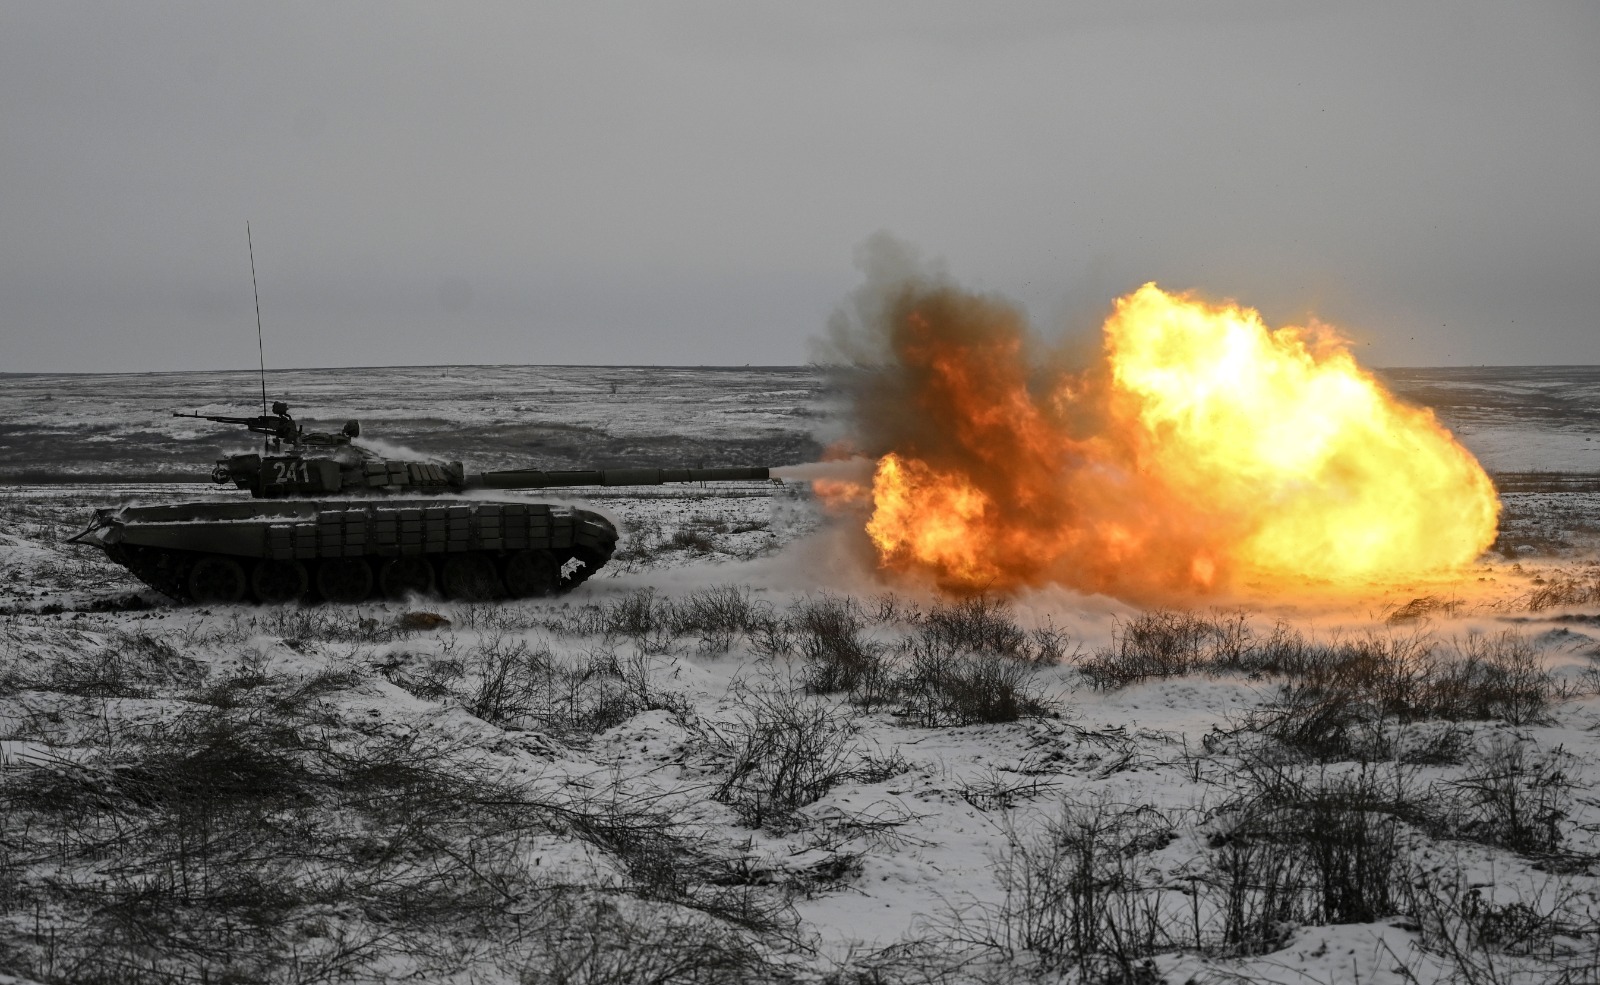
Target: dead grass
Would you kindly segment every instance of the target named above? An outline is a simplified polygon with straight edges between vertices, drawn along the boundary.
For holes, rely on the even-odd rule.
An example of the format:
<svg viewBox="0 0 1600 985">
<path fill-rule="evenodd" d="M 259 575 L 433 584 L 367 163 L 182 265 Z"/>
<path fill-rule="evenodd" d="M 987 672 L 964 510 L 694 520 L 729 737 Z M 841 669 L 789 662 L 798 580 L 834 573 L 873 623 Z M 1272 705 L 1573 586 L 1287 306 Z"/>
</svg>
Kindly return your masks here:
<svg viewBox="0 0 1600 985">
<path fill-rule="evenodd" d="M 460 939 L 481 939 L 540 968 L 578 959 L 560 940 L 611 941 L 574 967 L 680 968 L 692 958 L 714 968 L 751 968 L 759 938 L 785 926 L 781 900 L 736 885 L 730 861 L 654 806 L 593 789 L 558 796 L 507 778 L 499 768 L 411 731 L 305 715 L 320 698 L 360 681 L 345 673 L 294 680 L 234 681 L 230 700 L 191 704 L 159 722 L 107 731 L 94 757 L 13 764 L 0 785 L 0 964 L 43 981 L 331 981 L 376 976 L 402 958 L 426 976 L 451 970 Z M 537 848 L 554 838 L 577 839 L 610 858 L 623 879 L 586 888 L 536 866 Z M 626 937 L 670 932 L 677 942 L 652 954 L 630 952 Z"/>
<path fill-rule="evenodd" d="M 493 635 L 468 648 L 462 656 L 429 660 L 415 668 L 390 668 L 384 672 L 392 682 L 421 699 L 455 704 L 474 716 L 502 727 L 535 731 L 576 745 L 645 711 L 662 709 L 681 714 L 686 707 L 682 698 L 653 684 L 645 656 L 621 657 L 614 649 L 601 646 L 576 659 L 556 655 L 547 644 L 532 644 L 524 640 Z"/>
</svg>

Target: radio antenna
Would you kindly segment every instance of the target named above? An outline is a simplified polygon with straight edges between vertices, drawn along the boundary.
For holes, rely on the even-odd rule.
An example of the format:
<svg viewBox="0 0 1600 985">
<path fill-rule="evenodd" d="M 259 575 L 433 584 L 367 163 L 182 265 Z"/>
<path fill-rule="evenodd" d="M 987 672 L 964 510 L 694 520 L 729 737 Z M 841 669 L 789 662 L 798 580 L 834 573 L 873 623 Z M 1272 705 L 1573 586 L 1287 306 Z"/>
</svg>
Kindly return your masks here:
<svg viewBox="0 0 1600 985">
<path fill-rule="evenodd" d="M 267 417 L 267 400 L 265 380 L 264 357 L 264 352 L 258 290 L 253 258 L 253 241 L 247 219 L 247 246 L 249 250 L 253 292 L 258 333 L 258 355 L 260 366 L 261 398 L 262 416 Z"/>
</svg>

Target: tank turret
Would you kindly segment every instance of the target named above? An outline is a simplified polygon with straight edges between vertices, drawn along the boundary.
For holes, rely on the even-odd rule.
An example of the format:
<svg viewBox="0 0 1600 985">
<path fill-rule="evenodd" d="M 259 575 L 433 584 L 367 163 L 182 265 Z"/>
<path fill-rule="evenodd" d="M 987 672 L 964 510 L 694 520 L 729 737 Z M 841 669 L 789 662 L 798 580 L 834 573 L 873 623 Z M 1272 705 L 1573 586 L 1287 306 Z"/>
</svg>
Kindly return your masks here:
<svg viewBox="0 0 1600 985">
<path fill-rule="evenodd" d="M 676 482 L 766 480 L 770 474 L 763 467 L 577 470 L 569 471 L 512 470 L 467 474 L 460 462 L 432 462 L 385 459 L 354 443 L 361 433 L 358 420 L 347 421 L 340 432 L 306 432 L 289 416 L 287 403 L 274 402 L 272 415 L 237 417 L 174 413 L 178 416 L 246 426 L 249 431 L 267 436 L 262 453 L 235 454 L 216 461 L 211 480 L 249 491 L 253 497 L 270 499 L 303 496 L 359 496 L 451 492 L 474 488 L 499 489 L 529 489 L 595 485 L 604 486 L 653 485 Z"/>
<path fill-rule="evenodd" d="M 311 601 L 358 602 L 378 594 L 388 597 L 440 593 L 455 600 L 554 595 L 573 589 L 611 559 L 618 537 L 616 527 L 601 514 L 560 503 L 460 495 L 473 490 L 511 490 L 582 486 L 626 486 L 686 482 L 767 480 L 768 468 L 750 467 L 466 472 L 461 463 L 387 459 L 358 444 L 360 423 L 349 420 L 339 432 L 307 431 L 290 416 L 287 404 L 276 402 L 268 415 L 237 417 L 180 413 L 173 415 L 241 426 L 263 437 L 262 452 L 231 455 L 217 460 L 210 479 L 273 502 L 204 502 L 97 510 L 87 528 L 71 540 L 97 547 L 155 589 L 175 599 L 206 603 Z"/>
<path fill-rule="evenodd" d="M 461 463 L 438 463 L 386 460 L 353 442 L 361 435 L 359 421 L 347 421 L 339 432 L 307 431 L 290 416 L 288 405 L 281 401 L 273 403 L 271 416 L 238 417 L 183 413 L 172 415 L 244 426 L 248 431 L 265 436 L 261 453 L 240 453 L 217 460 L 210 477 L 218 484 L 231 484 L 261 499 L 312 496 L 362 496 L 388 492 L 449 492 L 466 488 Z"/>
</svg>

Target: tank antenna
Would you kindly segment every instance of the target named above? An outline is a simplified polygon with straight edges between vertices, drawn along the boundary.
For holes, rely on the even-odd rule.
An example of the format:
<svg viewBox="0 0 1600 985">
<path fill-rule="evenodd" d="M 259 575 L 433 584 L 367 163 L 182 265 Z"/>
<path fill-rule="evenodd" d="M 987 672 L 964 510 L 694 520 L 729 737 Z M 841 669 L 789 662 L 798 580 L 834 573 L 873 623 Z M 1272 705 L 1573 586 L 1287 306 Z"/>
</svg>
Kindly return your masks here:
<svg viewBox="0 0 1600 985">
<path fill-rule="evenodd" d="M 247 219 L 247 246 L 249 251 L 258 335 L 258 356 L 260 364 L 261 397 L 262 405 L 262 417 L 267 416 L 267 400 L 265 380 L 264 357 L 264 352 L 259 301 L 259 296 L 253 259 L 253 242 L 250 231 L 250 226 Z"/>
</svg>

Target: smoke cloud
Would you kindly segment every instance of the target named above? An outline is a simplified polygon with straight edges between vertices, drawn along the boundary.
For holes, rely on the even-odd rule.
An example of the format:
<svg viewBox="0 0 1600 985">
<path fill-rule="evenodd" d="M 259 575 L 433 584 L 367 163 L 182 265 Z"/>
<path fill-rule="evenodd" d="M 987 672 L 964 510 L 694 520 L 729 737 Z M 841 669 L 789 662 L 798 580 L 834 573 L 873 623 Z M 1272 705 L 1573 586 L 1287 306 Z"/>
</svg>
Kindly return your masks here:
<svg viewBox="0 0 1600 985">
<path fill-rule="evenodd" d="M 1467 563 L 1492 540 L 1497 504 L 1483 470 L 1425 410 L 1403 406 L 1354 363 L 1338 337 L 1317 328 L 1268 329 L 1254 311 L 1145 287 L 1115 303 L 1100 351 L 1085 355 L 1044 345 L 1016 306 L 997 296 L 966 291 L 904 244 L 880 234 L 858 255 L 865 282 L 833 316 L 817 355 L 840 366 L 853 391 L 852 435 L 836 452 L 877 462 L 871 483 L 831 475 L 816 488 L 842 512 L 858 511 L 885 567 L 930 575 L 945 590 L 979 591 L 1050 582 L 1141 601 L 1299 579 L 1341 583 L 1380 572 L 1433 570 Z"/>
</svg>

